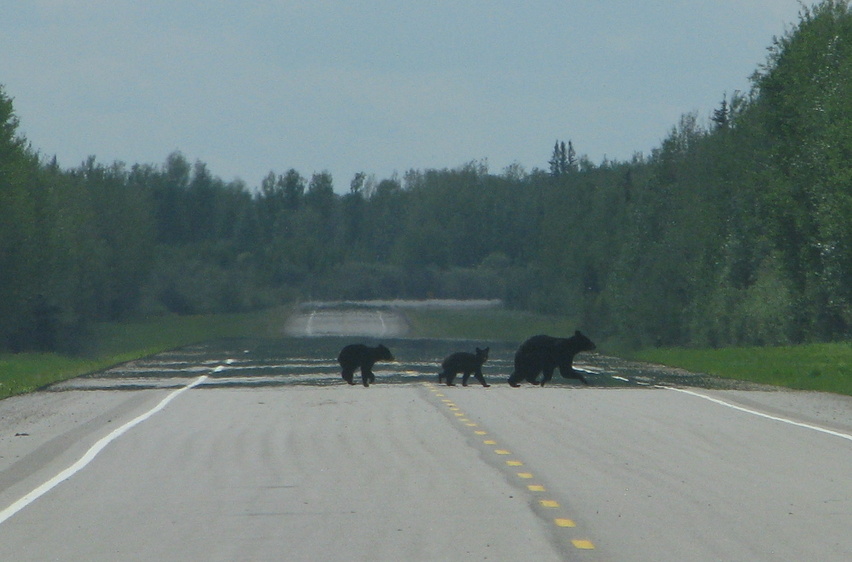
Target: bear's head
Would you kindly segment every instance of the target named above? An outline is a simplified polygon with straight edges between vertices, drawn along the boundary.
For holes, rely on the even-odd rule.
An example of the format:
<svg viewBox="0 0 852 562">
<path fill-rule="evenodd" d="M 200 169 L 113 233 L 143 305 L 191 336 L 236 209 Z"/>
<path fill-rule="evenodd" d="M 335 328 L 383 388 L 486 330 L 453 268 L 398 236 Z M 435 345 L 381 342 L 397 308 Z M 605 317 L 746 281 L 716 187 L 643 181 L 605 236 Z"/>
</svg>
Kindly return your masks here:
<svg viewBox="0 0 852 562">
<path fill-rule="evenodd" d="M 477 347 L 476 350 L 476 355 L 477 361 L 481 364 L 487 360 L 489 355 L 490 347 L 488 347 L 481 349 Z"/>
<path fill-rule="evenodd" d="M 376 360 L 392 361 L 395 360 L 390 350 L 386 346 L 379 344 L 376 348 Z"/>
<path fill-rule="evenodd" d="M 591 351 L 596 349 L 596 345 L 586 336 L 577 330 L 571 338 L 567 338 L 570 343 L 570 347 L 575 354 L 583 351 Z"/>
</svg>

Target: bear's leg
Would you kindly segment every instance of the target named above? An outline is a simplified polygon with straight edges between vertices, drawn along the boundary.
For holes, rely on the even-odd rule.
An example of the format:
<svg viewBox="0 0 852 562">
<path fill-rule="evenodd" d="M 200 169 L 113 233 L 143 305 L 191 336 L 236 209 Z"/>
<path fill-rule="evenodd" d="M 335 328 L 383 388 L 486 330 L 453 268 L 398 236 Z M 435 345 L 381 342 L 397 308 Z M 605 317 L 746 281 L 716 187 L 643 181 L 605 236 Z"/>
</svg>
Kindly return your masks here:
<svg viewBox="0 0 852 562">
<path fill-rule="evenodd" d="M 463 386 L 466 387 L 468 386 L 468 380 L 470 376 L 473 373 L 470 371 L 465 371 L 463 375 Z"/>
<path fill-rule="evenodd" d="M 375 378 L 368 366 L 364 366 L 361 368 L 361 372 L 362 382 L 364 387 L 368 387 L 372 378 L 374 382 Z"/>
<path fill-rule="evenodd" d="M 548 382 L 552 379 L 553 375 L 554 368 L 551 367 L 543 370 L 543 377 L 541 383 L 542 388 L 547 382 Z"/>
<path fill-rule="evenodd" d="M 532 371 L 525 377 L 527 381 L 531 384 L 535 385 L 539 385 L 540 384 L 537 378 L 540 371 L 541 370 L 534 370 L 536 371 Z"/>
<path fill-rule="evenodd" d="M 354 373 L 355 369 L 353 368 L 344 367 L 342 373 L 342 377 L 345 381 L 351 385 L 354 385 Z"/>
<path fill-rule="evenodd" d="M 486 383 L 486 382 L 482 373 L 480 369 L 474 372 L 474 374 L 475 378 L 481 383 L 483 387 L 490 387 L 490 385 Z"/>
<path fill-rule="evenodd" d="M 455 386 L 454 380 L 458 373 L 453 370 L 448 370 L 445 379 L 446 377 L 446 385 L 449 386 Z"/>
<path fill-rule="evenodd" d="M 509 385 L 515 388 L 520 387 L 519 381 L 524 378 L 523 374 L 517 370 L 510 375 L 507 381 Z"/>
<path fill-rule="evenodd" d="M 586 378 L 584 377 L 582 373 L 574 369 L 572 365 L 569 364 L 565 369 L 567 369 L 567 376 L 565 373 L 566 371 L 560 366 L 560 371 L 564 378 L 580 380 L 584 385 L 590 385 Z"/>
</svg>

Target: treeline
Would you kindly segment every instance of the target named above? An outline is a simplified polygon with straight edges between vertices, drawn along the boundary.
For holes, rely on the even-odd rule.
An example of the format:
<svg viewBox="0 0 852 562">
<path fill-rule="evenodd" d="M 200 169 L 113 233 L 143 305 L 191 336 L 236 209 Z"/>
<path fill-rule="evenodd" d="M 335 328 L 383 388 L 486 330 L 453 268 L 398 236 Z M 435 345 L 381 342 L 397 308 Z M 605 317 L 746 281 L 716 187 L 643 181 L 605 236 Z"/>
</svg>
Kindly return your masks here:
<svg viewBox="0 0 852 562">
<path fill-rule="evenodd" d="M 548 170 L 525 171 L 517 164 L 495 175 L 479 162 L 453 169 L 413 171 L 381 180 L 358 173 L 339 195 L 329 173 L 270 172 L 257 188 L 219 179 L 201 162 L 190 163 L 181 153 L 172 153 L 162 165 L 99 164 L 93 157 L 70 171 L 40 157 L 19 134 L 11 99 L 0 89 L 0 348 L 73 350 L 85 345 L 86 326 L 95 321 L 118 321 L 143 315 L 244 311 L 302 299 L 355 299 L 405 297 L 501 298 L 511 307 L 571 315 L 598 341 L 619 341 L 628 346 L 770 344 L 849 338 L 852 317 L 852 16 L 846 2 L 830 0 L 802 12 L 798 25 L 773 41 L 767 61 L 754 73 L 752 91 L 725 96 L 705 124 L 695 114 L 685 115 L 656 150 L 627 162 L 605 161 L 597 165 L 557 141 Z"/>
</svg>

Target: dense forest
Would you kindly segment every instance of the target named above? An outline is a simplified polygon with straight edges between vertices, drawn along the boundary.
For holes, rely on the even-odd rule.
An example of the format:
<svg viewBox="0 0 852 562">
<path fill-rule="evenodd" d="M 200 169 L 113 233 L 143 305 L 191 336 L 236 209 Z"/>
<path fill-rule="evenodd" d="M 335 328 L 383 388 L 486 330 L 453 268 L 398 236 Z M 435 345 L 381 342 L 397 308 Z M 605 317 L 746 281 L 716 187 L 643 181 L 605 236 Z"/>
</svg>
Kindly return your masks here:
<svg viewBox="0 0 852 562">
<path fill-rule="evenodd" d="M 93 156 L 74 169 L 60 169 L 55 160 L 39 154 L 18 132 L 12 97 L 0 87 L 0 350 L 81 350 L 90 324 L 153 315 L 245 311 L 306 299 L 357 299 L 401 297 L 500 298 L 510 307 L 568 315 L 597 340 L 630 345 L 762 345 L 848 339 L 852 320 L 852 15 L 846 1 L 827 0 L 802 10 L 798 24 L 773 40 L 766 60 L 753 75 L 751 91 L 720 95 L 720 104 L 705 117 L 686 113 L 651 154 L 597 164 L 576 155 L 573 143 L 556 142 L 547 169 L 527 171 L 516 164 L 495 175 L 478 161 L 453 169 L 414 170 L 382 180 L 359 173 L 337 192 L 328 172 L 305 177 L 294 169 L 269 174 L 258 187 L 220 180 L 201 161 L 189 162 L 180 152 L 169 155 L 163 165 L 99 163 Z M 543 161 L 551 140 L 543 139 Z"/>
</svg>

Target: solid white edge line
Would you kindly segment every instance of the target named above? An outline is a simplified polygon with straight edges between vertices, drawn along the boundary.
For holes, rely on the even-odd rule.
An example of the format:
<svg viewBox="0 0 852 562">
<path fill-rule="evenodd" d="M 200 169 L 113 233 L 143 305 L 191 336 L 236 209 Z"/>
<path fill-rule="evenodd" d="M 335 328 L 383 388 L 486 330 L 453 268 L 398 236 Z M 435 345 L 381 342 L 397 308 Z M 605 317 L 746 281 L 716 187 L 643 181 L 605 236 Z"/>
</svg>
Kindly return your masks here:
<svg viewBox="0 0 852 562">
<path fill-rule="evenodd" d="M 316 310 L 313 310 L 310 315 L 307 321 L 305 331 L 307 336 L 312 336 L 313 334 L 313 329 L 312 325 L 314 318 L 316 314 Z"/>
<path fill-rule="evenodd" d="M 379 311 L 378 314 L 380 322 L 382 327 L 380 336 L 382 337 L 386 335 L 387 330 L 385 322 L 383 315 L 381 311 Z"/>
<path fill-rule="evenodd" d="M 110 443 L 133 427 L 145 421 L 163 409 L 170 402 L 180 394 L 200 384 L 207 379 L 209 375 L 202 375 L 191 383 L 172 392 L 150 410 L 126 423 L 99 440 L 76 462 L 36 488 L 0 512 L 0 525 L 65 480 L 69 478 L 84 468 Z"/>
<path fill-rule="evenodd" d="M 820 432 L 852 441 L 852 435 L 805 423 L 796 421 L 786 418 L 775 416 L 743 407 L 715 398 L 696 392 L 684 389 L 660 385 L 655 385 L 660 388 L 688 394 L 694 396 L 737 410 L 761 417 Z"/>
</svg>

